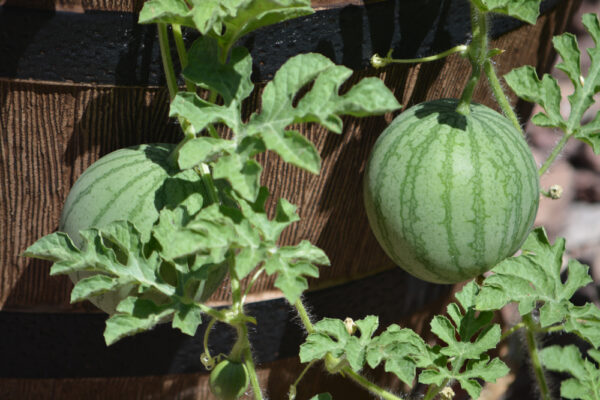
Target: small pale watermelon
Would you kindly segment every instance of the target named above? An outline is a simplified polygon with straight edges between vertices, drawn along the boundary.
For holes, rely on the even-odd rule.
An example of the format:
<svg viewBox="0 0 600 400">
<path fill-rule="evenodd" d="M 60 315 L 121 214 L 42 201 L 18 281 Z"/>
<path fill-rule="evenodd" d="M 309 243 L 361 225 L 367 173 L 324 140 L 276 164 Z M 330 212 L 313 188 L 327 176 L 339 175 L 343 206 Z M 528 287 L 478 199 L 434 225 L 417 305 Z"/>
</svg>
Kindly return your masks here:
<svg viewBox="0 0 600 400">
<path fill-rule="evenodd" d="M 539 182 L 536 165 L 524 138 L 505 117 L 484 105 L 472 104 L 468 116 L 456 113 L 457 99 L 442 99 L 417 105 L 402 113 L 388 126 L 375 143 L 366 168 L 364 180 L 364 197 L 366 210 L 372 230 L 384 250 L 394 262 L 409 273 L 423 280 L 438 283 L 455 283 L 470 279 L 492 268 L 499 262 L 515 253 L 524 241 L 532 226 L 537 212 L 539 200 Z"/>
<path fill-rule="evenodd" d="M 175 206 L 193 193 L 203 192 L 204 188 L 198 174 L 192 170 L 179 171 L 170 166 L 167 159 L 175 144 L 146 144 L 117 150 L 102 157 L 85 170 L 73 186 L 66 200 L 60 219 L 59 230 L 67 233 L 78 247 L 82 245 L 82 239 L 78 231 L 94 227 L 100 228 L 114 221 L 123 220 L 130 220 L 141 233 L 144 240 L 149 238 L 151 229 L 159 214 L 159 210 L 166 206 Z M 132 288 L 125 287 L 117 292 L 110 292 L 96 297 L 91 301 L 108 314 L 113 313 L 118 303 L 129 294 Z M 205 300 L 216 288 L 223 278 L 226 268 L 217 268 L 196 297 L 200 300 Z M 69 275 L 74 282 L 90 275 L 82 272 Z"/>
</svg>

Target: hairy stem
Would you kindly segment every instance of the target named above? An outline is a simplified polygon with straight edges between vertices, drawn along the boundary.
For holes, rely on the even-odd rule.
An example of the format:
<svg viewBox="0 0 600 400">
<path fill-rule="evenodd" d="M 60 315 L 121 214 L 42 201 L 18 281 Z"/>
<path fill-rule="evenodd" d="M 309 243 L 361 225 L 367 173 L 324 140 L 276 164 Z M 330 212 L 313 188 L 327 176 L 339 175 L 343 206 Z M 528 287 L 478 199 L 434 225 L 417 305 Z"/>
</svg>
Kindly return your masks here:
<svg viewBox="0 0 600 400">
<path fill-rule="evenodd" d="M 533 321 L 530 314 L 523 316 L 523 322 L 526 328 L 525 332 L 527 344 L 531 362 L 539 389 L 542 400 L 551 400 L 550 392 L 541 363 L 538 350 L 537 341 L 535 337 L 536 325 Z"/>
<path fill-rule="evenodd" d="M 467 52 L 472 68 L 471 75 L 463 91 L 457 110 L 460 114 L 468 115 L 470 111 L 470 105 L 473 93 L 481 75 L 482 67 L 488 56 L 487 51 L 488 47 L 487 32 L 487 18 L 486 14 L 481 12 L 478 8 L 471 4 L 471 13 L 472 41 Z"/>
<path fill-rule="evenodd" d="M 210 332 L 215 323 L 216 323 L 217 319 L 213 318 L 212 318 L 208 324 L 206 328 L 203 340 L 204 352 L 209 358 L 211 357 L 208 345 Z"/>
<path fill-rule="evenodd" d="M 351 368 L 347 367 L 342 370 L 343 374 L 348 376 L 352 380 L 379 398 L 387 400 L 402 400 L 402 398 L 391 393 L 383 389 L 377 385 L 355 372 Z"/>
<path fill-rule="evenodd" d="M 525 324 L 522 322 L 520 322 L 509 329 L 502 334 L 500 341 L 502 341 L 509 337 L 511 335 L 518 330 L 525 327 Z"/>
<path fill-rule="evenodd" d="M 179 24 L 172 24 L 171 26 L 176 47 L 182 71 L 187 66 L 188 62 L 187 52 L 183 41 L 183 37 L 181 27 Z M 192 82 L 185 78 L 186 89 L 191 92 L 195 92 L 196 88 L 193 82 Z"/>
<path fill-rule="evenodd" d="M 208 205 L 212 204 L 219 203 L 218 191 L 214 183 L 209 166 L 205 163 L 203 163 L 197 168 L 196 172 L 200 175 L 204 185 L 208 193 L 209 201 Z"/>
<path fill-rule="evenodd" d="M 249 342 L 247 338 L 247 329 L 246 332 L 246 339 L 247 345 L 245 348 L 244 359 L 244 363 L 247 369 L 250 378 L 250 382 L 252 387 L 255 400 L 263 400 L 262 390 L 261 389 L 252 355 L 252 353 Z"/>
<path fill-rule="evenodd" d="M 429 62 L 439 60 L 448 56 L 455 53 L 464 53 L 468 49 L 468 45 L 459 45 L 438 54 L 420 58 L 406 59 L 395 59 L 391 57 L 392 50 L 389 51 L 386 57 L 382 57 L 377 54 L 373 55 L 371 59 L 371 64 L 376 68 L 380 68 L 392 63 L 404 64 L 413 63 L 418 63 Z"/>
<path fill-rule="evenodd" d="M 232 298 L 233 308 L 235 312 L 241 312 L 242 306 L 242 298 L 240 282 L 235 269 L 235 256 L 230 250 L 227 256 L 227 260 L 229 267 L 230 282 L 232 293 Z"/>
<path fill-rule="evenodd" d="M 301 299 L 298 299 L 295 303 L 294 305 L 308 334 L 309 334 L 313 333 L 314 329 L 314 327 L 311 321 L 307 311 L 303 304 Z"/>
<path fill-rule="evenodd" d="M 444 388 L 449 383 L 449 379 L 445 379 L 440 386 L 434 385 L 429 386 L 428 391 L 427 391 L 423 400 L 433 400 Z"/>
<path fill-rule="evenodd" d="M 569 134 L 565 134 L 557 144 L 554 148 L 549 156 L 542 165 L 538 171 L 538 175 L 541 176 L 546 172 L 557 157 L 564 148 L 568 140 L 572 136 Z"/>
<path fill-rule="evenodd" d="M 489 58 L 484 63 L 484 70 L 486 77 L 487 77 L 494 96 L 504 114 L 511 122 L 516 129 L 523 134 L 524 134 L 518 119 L 503 90 L 493 64 Z"/>
<path fill-rule="evenodd" d="M 288 395 L 289 399 L 290 400 L 294 400 L 296 396 L 296 389 L 299 383 L 304 376 L 308 371 L 317 361 L 318 360 L 313 360 L 306 366 L 295 381 L 290 387 Z"/>
<path fill-rule="evenodd" d="M 159 42 L 161 53 L 161 57 L 165 74 L 170 97 L 171 101 L 174 98 L 178 91 L 177 83 L 172 60 L 171 55 L 168 38 L 167 25 L 164 23 L 158 23 L 157 26 L 158 30 Z"/>
</svg>

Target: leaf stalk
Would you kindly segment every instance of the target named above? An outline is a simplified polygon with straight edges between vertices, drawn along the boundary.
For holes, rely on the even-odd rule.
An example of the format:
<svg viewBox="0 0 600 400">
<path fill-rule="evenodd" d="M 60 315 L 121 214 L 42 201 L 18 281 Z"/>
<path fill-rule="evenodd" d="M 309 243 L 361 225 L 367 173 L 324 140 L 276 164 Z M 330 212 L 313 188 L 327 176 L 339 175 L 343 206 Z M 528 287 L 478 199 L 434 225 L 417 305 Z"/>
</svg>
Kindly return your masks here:
<svg viewBox="0 0 600 400">
<path fill-rule="evenodd" d="M 420 58 L 404 59 L 396 59 L 392 58 L 392 49 L 389 50 L 385 57 L 382 57 L 378 54 L 374 54 L 371 59 L 371 65 L 376 68 L 381 68 L 393 63 L 402 64 L 417 63 L 421 63 L 434 61 L 442 59 L 450 55 L 455 53 L 459 53 L 464 54 L 468 49 L 468 45 L 458 45 L 452 48 L 435 55 L 428 56 Z"/>
<path fill-rule="evenodd" d="M 403 400 L 402 398 L 391 393 L 383 389 L 374 383 L 359 374 L 355 372 L 349 367 L 346 367 L 341 371 L 352 380 L 379 398 L 386 400 Z"/>
<path fill-rule="evenodd" d="M 168 37 L 167 26 L 165 23 L 158 23 L 157 25 L 160 49 L 162 62 L 171 101 L 174 98 L 178 91 L 177 83 L 172 60 L 169 43 Z"/>
<path fill-rule="evenodd" d="M 519 121 L 519 120 L 510 104 L 509 100 L 503 90 L 493 64 L 489 58 L 484 63 L 484 71 L 490 85 L 493 94 L 497 102 L 504 114 L 511 122 L 516 129 L 524 135 L 524 132 Z"/>
<path fill-rule="evenodd" d="M 531 314 L 528 314 L 523 317 L 523 321 L 525 328 L 525 335 L 531 362 L 539 389 L 542 400 L 551 400 L 550 391 L 544 373 L 539 354 L 536 337 L 535 338 L 536 325 L 532 319 Z"/>
<path fill-rule="evenodd" d="M 183 39 L 181 27 L 179 24 L 171 24 L 174 39 L 182 71 L 185 69 L 188 63 L 188 58 L 187 53 Z M 185 78 L 186 89 L 190 92 L 195 92 L 196 88 L 193 82 L 192 82 Z"/>
<path fill-rule="evenodd" d="M 539 169 L 537 174 L 541 177 L 549 168 L 556 159 L 560 153 L 566 145 L 568 140 L 572 135 L 567 133 L 563 135 L 561 139 L 553 149 L 551 153 Z"/>
</svg>

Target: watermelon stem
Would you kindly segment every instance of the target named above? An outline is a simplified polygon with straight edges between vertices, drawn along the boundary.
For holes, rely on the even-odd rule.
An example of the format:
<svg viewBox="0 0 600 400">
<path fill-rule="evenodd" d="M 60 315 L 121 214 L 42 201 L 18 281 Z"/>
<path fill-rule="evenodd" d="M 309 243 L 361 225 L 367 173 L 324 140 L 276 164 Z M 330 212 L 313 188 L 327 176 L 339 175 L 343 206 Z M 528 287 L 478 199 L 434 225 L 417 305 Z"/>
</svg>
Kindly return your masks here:
<svg viewBox="0 0 600 400">
<path fill-rule="evenodd" d="M 504 114 L 511 122 L 516 129 L 524 135 L 524 132 L 518 118 L 513 109 L 501 85 L 492 62 L 488 57 L 484 63 L 484 71 L 495 99 Z"/>
<path fill-rule="evenodd" d="M 543 368 L 541 364 L 536 337 L 535 338 L 536 325 L 532 318 L 531 313 L 523 316 L 523 322 L 525 325 L 525 334 L 532 367 L 539 387 L 541 398 L 543 400 L 551 400 L 551 396 L 549 387 L 545 377 Z"/>
<path fill-rule="evenodd" d="M 163 23 L 157 23 L 159 42 L 161 53 L 161 57 L 166 78 L 168 90 L 169 90 L 170 99 L 173 100 L 178 91 L 178 89 L 172 60 L 170 50 L 167 29 L 167 24 Z"/>
<path fill-rule="evenodd" d="M 464 89 L 459 103 L 457 107 L 457 112 L 467 116 L 470 112 L 470 105 L 474 90 L 477 85 L 481 75 L 483 65 L 488 58 L 487 16 L 471 3 L 471 14 L 472 40 L 466 53 L 472 66 L 472 70 L 471 75 Z"/>
<path fill-rule="evenodd" d="M 310 317 L 300 298 L 294 303 L 295 308 L 296 308 L 302 322 L 308 334 L 310 334 L 314 332 L 314 327 L 310 319 Z"/>
<path fill-rule="evenodd" d="M 289 400 L 295 400 L 297 392 L 296 388 L 309 369 L 313 367 L 317 360 L 312 360 L 314 361 L 309 362 L 292 385 L 291 384 L 288 392 L 288 396 Z"/>
<path fill-rule="evenodd" d="M 538 175 L 541 176 L 546 172 L 558 156 L 565 146 L 567 142 L 571 135 L 565 134 L 557 144 L 554 148 L 549 156 L 538 170 Z"/>
<path fill-rule="evenodd" d="M 247 369 L 253 391 L 254 397 L 257 400 L 263 400 L 263 398 L 259 380 L 258 379 L 252 355 L 252 353 L 246 329 L 245 341 L 246 343 L 244 354 L 244 363 Z"/>
<path fill-rule="evenodd" d="M 402 398 L 391 393 L 383 389 L 377 385 L 359 374 L 355 372 L 349 367 L 345 367 L 339 372 L 348 376 L 352 380 L 361 386 L 380 398 L 387 400 L 402 400 Z"/>
<path fill-rule="evenodd" d="M 431 385 L 426 393 L 424 398 L 422 399 L 425 400 L 433 400 L 448 384 L 450 380 L 447 377 L 442 383 L 442 384 L 438 386 L 436 385 Z"/>
<path fill-rule="evenodd" d="M 428 56 L 420 58 L 404 59 L 394 59 L 392 56 L 393 49 L 389 50 L 385 57 L 382 57 L 377 53 L 373 55 L 370 61 L 372 66 L 376 68 L 381 68 L 386 66 L 392 63 L 404 64 L 413 63 L 421 63 L 434 61 L 439 60 L 448 56 L 455 53 L 459 53 L 463 56 L 468 49 L 468 45 L 461 44 L 435 55 Z"/>
<path fill-rule="evenodd" d="M 181 26 L 178 24 L 172 24 L 171 26 L 176 48 L 182 71 L 185 69 L 188 63 L 188 58 L 186 49 L 183 40 Z M 185 82 L 187 91 L 191 92 L 195 92 L 196 88 L 194 83 L 184 77 Z"/>
</svg>

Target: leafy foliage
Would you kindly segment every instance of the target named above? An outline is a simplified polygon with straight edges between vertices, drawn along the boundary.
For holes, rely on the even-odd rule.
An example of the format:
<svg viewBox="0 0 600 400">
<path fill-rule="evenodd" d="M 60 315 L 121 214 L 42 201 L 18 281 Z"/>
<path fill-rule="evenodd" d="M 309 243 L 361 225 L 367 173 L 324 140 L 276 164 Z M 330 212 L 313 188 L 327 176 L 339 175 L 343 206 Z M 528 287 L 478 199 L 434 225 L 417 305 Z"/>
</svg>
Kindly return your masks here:
<svg viewBox="0 0 600 400">
<path fill-rule="evenodd" d="M 542 0 L 471 0 L 473 4 L 477 6 L 481 10 L 485 12 L 491 12 L 505 14 L 522 20 L 534 25 L 539 15 L 539 8 Z"/>
<path fill-rule="evenodd" d="M 350 76 L 351 70 L 334 64 L 326 57 L 316 54 L 304 54 L 292 58 L 285 63 L 266 86 L 262 96 L 262 109 L 251 116 L 248 122 L 242 121 L 241 111 L 242 101 L 253 91 L 249 79 L 251 72 L 251 60 L 247 51 L 234 49 L 230 61 L 227 65 L 207 63 L 201 67 L 190 67 L 183 72 L 186 78 L 223 96 L 224 105 L 217 105 L 209 102 L 192 93 L 178 93 L 171 106 L 171 115 L 186 119 L 196 132 L 201 132 L 211 124 L 220 123 L 227 125 L 233 133 L 233 139 L 222 139 L 198 137 L 184 144 L 180 150 L 178 162 L 183 169 L 206 163 L 212 167 L 215 178 L 227 178 L 235 191 L 246 200 L 254 201 L 259 193 L 261 166 L 252 159 L 256 154 L 269 150 L 276 152 L 283 160 L 313 173 L 319 173 L 321 160 L 314 145 L 298 132 L 287 128 L 293 124 L 305 122 L 316 122 L 339 134 L 342 129 L 341 115 L 363 116 L 383 113 L 397 109 L 400 105 L 379 79 L 365 78 L 344 94 L 339 95 L 340 87 Z M 194 45 L 189 57 L 202 59 L 217 50 L 217 45 L 209 38 L 201 38 Z M 294 101 L 308 84 L 312 85 L 294 107 Z M 202 65 L 192 61 L 190 65 Z"/>
<path fill-rule="evenodd" d="M 345 359 L 353 370 L 357 372 L 367 363 L 372 369 L 384 362 L 386 371 L 391 372 L 408 385 L 412 385 L 418 368 L 422 369 L 418 380 L 422 383 L 443 386 L 451 380 L 455 380 L 474 398 L 478 398 L 481 388 L 477 378 L 492 381 L 506 374 L 509 370 L 502 361 L 496 358 L 491 360 L 485 352 L 496 347 L 500 339 L 500 326 L 492 323 L 493 312 L 475 312 L 474 303 L 478 289 L 474 283 L 470 283 L 456 296 L 460 304 L 453 303 L 449 305 L 447 311 L 450 318 L 443 316 L 435 316 L 431 323 L 431 330 L 440 339 L 446 343 L 445 347 L 427 345 L 419 335 L 410 329 L 404 329 L 395 324 L 390 326 L 380 335 L 372 337 L 378 326 L 378 317 L 370 316 L 355 322 L 361 335 L 357 336 L 348 331 L 341 320 L 325 318 L 314 325 L 314 332 L 308 335 L 305 343 L 300 347 L 300 358 L 303 363 L 324 358 L 329 354 L 335 357 Z"/>
<path fill-rule="evenodd" d="M 582 126 L 581 121 L 584 114 L 594 102 L 593 96 L 600 91 L 600 49 L 598 45 L 600 41 L 600 23 L 596 14 L 585 14 L 582 20 L 585 27 L 594 40 L 596 47 L 587 50 L 591 60 L 590 66 L 587 77 L 582 76 L 580 61 L 581 55 L 576 38 L 573 34 L 567 33 L 554 37 L 553 42 L 554 47 L 563 61 L 556 66 L 568 76 L 574 88 L 573 93 L 567 97 L 572 108 L 567 119 L 563 118 L 560 113 L 560 107 L 561 93 L 556 79 L 546 73 L 540 81 L 534 68 L 530 66 L 526 66 L 513 70 L 505 76 L 506 81 L 517 95 L 525 100 L 538 103 L 543 107 L 545 113 L 539 113 L 533 117 L 532 121 L 539 126 L 559 128 L 567 134 L 575 137 L 591 146 L 596 154 L 600 154 L 600 113 L 596 113 L 595 119 Z"/>
<path fill-rule="evenodd" d="M 561 397 L 569 399 L 600 400 L 600 369 L 597 367 L 600 362 L 600 351 L 593 349 L 588 350 L 588 356 L 595 361 L 583 359 L 578 348 L 572 344 L 566 347 L 552 346 L 546 348 L 541 351 L 541 360 L 544 366 L 550 370 L 568 373 L 573 376 L 561 383 Z"/>
<path fill-rule="evenodd" d="M 493 312 L 483 312 L 477 313 L 474 307 L 477 294 L 479 289 L 474 282 L 470 282 L 456 296 L 465 313 L 461 312 L 459 305 L 455 303 L 451 303 L 446 310 L 451 319 L 441 316 L 435 316 L 431 323 L 431 331 L 448 345 L 445 347 L 433 349 L 443 357 L 437 358 L 435 364 L 430 366 L 421 373 L 419 379 L 421 383 L 441 385 L 451 379 L 455 379 L 466 392 L 473 398 L 478 398 L 482 387 L 476 379 L 480 378 L 488 382 L 492 382 L 508 373 L 508 367 L 498 358 L 491 359 L 485 352 L 496 347 L 501 338 L 500 325 L 490 323 L 493 317 Z"/>
<path fill-rule="evenodd" d="M 561 277 L 562 260 L 565 247 L 564 239 L 559 238 L 555 244 L 551 245 L 544 229 L 540 227 L 531 233 L 522 247 L 523 253 L 519 256 L 506 259 L 493 269 L 494 274 L 486 278 L 476 301 L 477 310 L 492 310 L 499 309 L 511 302 L 517 302 L 520 315 L 530 314 L 540 303 L 539 314 L 540 327 L 548 327 L 555 324 L 561 324 L 566 331 L 578 334 L 596 347 L 600 346 L 600 310 L 591 304 L 576 306 L 570 300 L 576 290 L 593 281 L 588 273 L 588 267 L 575 260 L 570 260 L 567 266 L 568 278 L 563 284 Z"/>
<path fill-rule="evenodd" d="M 116 313 L 107 320 L 105 339 L 109 345 L 126 336 L 150 329 L 159 323 L 171 319 L 173 327 L 180 329 L 184 334 L 193 335 L 201 321 L 200 314 L 201 310 L 196 303 L 210 274 L 221 267 L 209 264 L 167 261 L 162 257 L 159 251 L 149 250 L 149 244 L 143 242 L 137 229 L 129 222 L 117 221 L 100 230 L 94 228 L 80 232 L 84 242 L 81 249 L 77 248 L 66 234 L 59 232 L 43 237 L 27 249 L 24 255 L 54 261 L 51 271 L 51 275 L 85 272 L 93 274 L 78 281 L 71 294 L 71 302 L 77 302 L 110 291 L 115 291 L 125 287 L 131 294 L 118 304 Z M 175 274 L 175 281 L 170 283 L 165 280 L 162 272 L 167 269 Z"/>
<path fill-rule="evenodd" d="M 313 13 L 309 0 L 188 0 L 150 0 L 144 4 L 139 17 L 139 24 L 158 23 L 177 24 L 197 29 L 202 34 L 217 38 L 225 48 L 233 44 L 243 35 L 264 26 Z"/>
<path fill-rule="evenodd" d="M 325 318 L 314 325 L 314 333 L 309 334 L 306 341 L 300 348 L 300 358 L 302 362 L 308 362 L 314 360 L 323 359 L 328 353 L 335 357 L 345 357 L 352 369 L 356 371 L 360 370 L 363 366 L 366 360 L 366 356 L 367 346 L 371 340 L 371 338 L 378 326 L 378 317 L 374 316 L 367 316 L 365 319 L 355 321 L 356 326 L 360 332 L 360 336 L 356 336 L 348 332 L 343 321 L 337 319 Z"/>
</svg>

